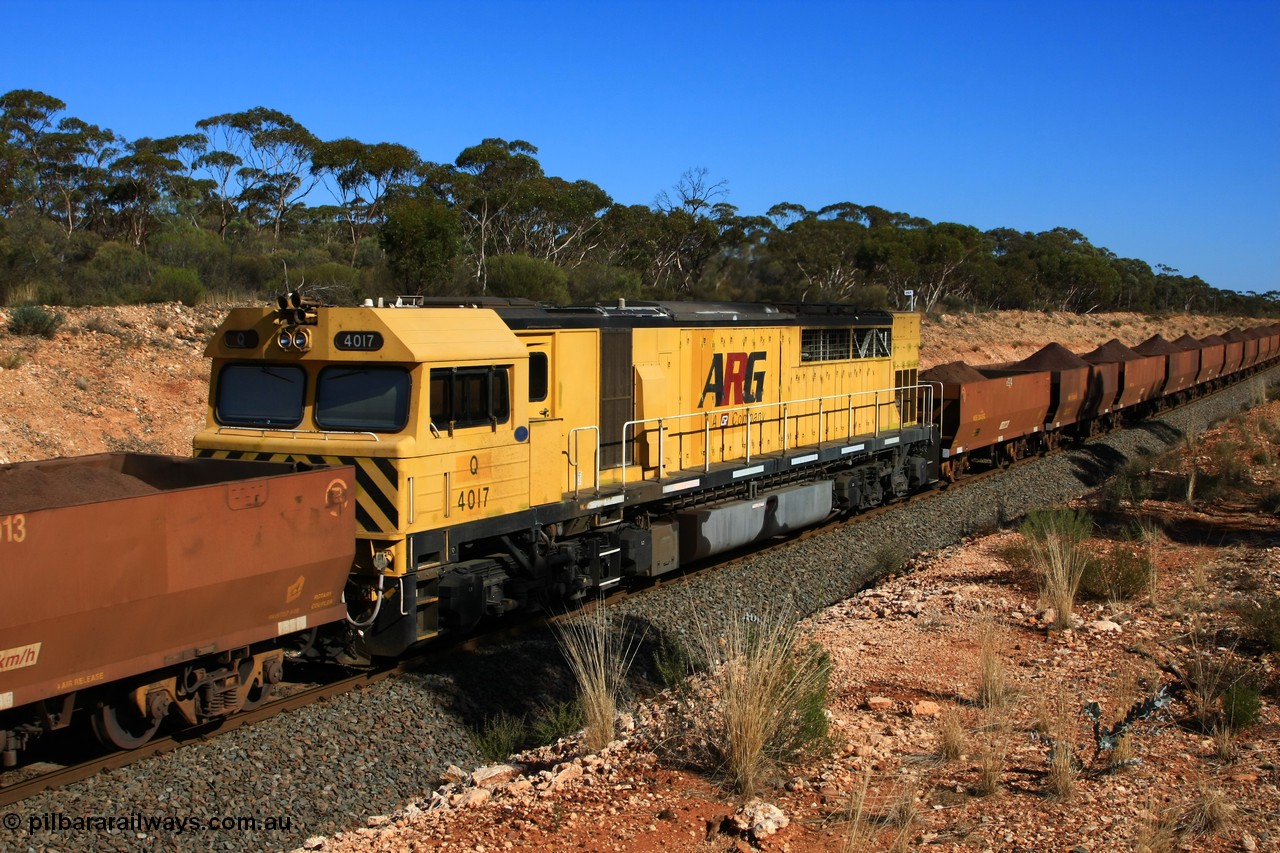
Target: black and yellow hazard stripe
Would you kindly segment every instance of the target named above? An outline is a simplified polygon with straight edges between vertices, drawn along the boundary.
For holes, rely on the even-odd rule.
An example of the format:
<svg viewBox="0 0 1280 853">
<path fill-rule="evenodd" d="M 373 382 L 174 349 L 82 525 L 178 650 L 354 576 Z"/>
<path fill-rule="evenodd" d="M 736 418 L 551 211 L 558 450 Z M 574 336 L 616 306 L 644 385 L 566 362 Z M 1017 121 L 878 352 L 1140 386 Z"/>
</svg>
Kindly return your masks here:
<svg viewBox="0 0 1280 853">
<path fill-rule="evenodd" d="M 364 532 L 397 533 L 399 526 L 399 516 L 396 504 L 398 477 L 394 463 L 390 459 L 369 457 L 325 456 L 315 455 L 226 450 L 198 449 L 195 453 L 196 457 L 241 460 L 283 462 L 299 461 L 314 464 L 352 465 L 355 469 L 357 485 L 356 522 Z"/>
</svg>

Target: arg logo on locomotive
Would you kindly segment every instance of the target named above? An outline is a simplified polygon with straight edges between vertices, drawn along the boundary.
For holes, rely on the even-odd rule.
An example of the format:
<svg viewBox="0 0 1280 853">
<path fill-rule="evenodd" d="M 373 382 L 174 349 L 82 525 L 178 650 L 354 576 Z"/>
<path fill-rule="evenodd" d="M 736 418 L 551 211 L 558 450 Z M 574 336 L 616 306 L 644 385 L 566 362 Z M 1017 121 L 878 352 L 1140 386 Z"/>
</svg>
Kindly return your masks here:
<svg viewBox="0 0 1280 853">
<path fill-rule="evenodd" d="M 757 363 L 765 361 L 767 354 L 763 351 L 748 353 L 743 352 L 725 353 L 714 353 L 700 399 L 698 408 L 705 408 L 708 395 L 715 394 L 713 408 L 734 404 L 749 404 L 760 402 L 763 396 L 765 371 L 756 369 Z"/>
</svg>

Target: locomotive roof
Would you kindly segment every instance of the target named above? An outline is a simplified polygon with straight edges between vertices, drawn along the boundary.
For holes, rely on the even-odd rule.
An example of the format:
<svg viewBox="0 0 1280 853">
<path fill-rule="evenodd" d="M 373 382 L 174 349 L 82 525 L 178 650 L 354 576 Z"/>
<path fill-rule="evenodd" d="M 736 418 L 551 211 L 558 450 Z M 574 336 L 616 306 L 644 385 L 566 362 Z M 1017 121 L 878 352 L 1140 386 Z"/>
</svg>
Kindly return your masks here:
<svg viewBox="0 0 1280 853">
<path fill-rule="evenodd" d="M 762 303 L 659 301 L 631 301 L 619 300 L 615 303 L 561 307 L 542 304 L 527 299 L 494 297 L 413 297 L 410 306 L 441 308 L 452 307 L 491 308 L 511 329 L 566 328 L 608 328 L 752 326 L 887 326 L 893 323 L 893 313 L 885 310 L 868 310 L 852 305 L 817 303 Z"/>
</svg>

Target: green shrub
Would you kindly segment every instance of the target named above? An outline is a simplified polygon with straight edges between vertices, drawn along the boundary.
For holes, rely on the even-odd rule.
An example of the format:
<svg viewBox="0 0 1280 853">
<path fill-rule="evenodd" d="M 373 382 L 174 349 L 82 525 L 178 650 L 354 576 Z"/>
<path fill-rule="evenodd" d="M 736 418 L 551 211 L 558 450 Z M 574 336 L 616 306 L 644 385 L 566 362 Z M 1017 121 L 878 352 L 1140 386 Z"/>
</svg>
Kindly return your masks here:
<svg viewBox="0 0 1280 853">
<path fill-rule="evenodd" d="M 486 260 L 488 291 L 495 296 L 518 297 L 564 305 L 570 301 L 567 277 L 564 271 L 550 262 L 524 255 L 495 255 Z"/>
<path fill-rule="evenodd" d="M 1105 555 L 1095 557 L 1087 562 L 1081 580 L 1081 588 L 1089 597 L 1114 601 L 1127 600 L 1140 596 L 1148 590 L 1153 569 L 1152 560 L 1145 554 L 1136 552 L 1128 546 L 1118 545 Z"/>
<path fill-rule="evenodd" d="M 524 748 L 528 739 L 528 728 L 523 717 L 516 717 L 501 711 L 499 714 L 486 720 L 480 731 L 473 733 L 473 741 L 477 751 L 483 760 L 490 762 L 506 761 L 510 756 Z"/>
<path fill-rule="evenodd" d="M 1116 474 L 1103 487 L 1100 493 L 1100 503 L 1107 512 L 1117 512 L 1123 505 L 1136 506 L 1151 496 L 1151 473 L 1154 461 L 1151 457 L 1139 457 L 1127 461 Z"/>
<path fill-rule="evenodd" d="M 580 702 L 562 702 L 546 706 L 534 720 L 531 727 L 532 746 L 539 746 L 551 744 L 582 729 L 584 724 L 584 718 Z"/>
<path fill-rule="evenodd" d="M 1213 456 L 1218 468 L 1218 477 L 1226 488 L 1237 489 L 1250 486 L 1252 482 L 1249 471 L 1249 465 L 1241 444 L 1235 442 L 1223 441 L 1214 448 Z"/>
<path fill-rule="evenodd" d="M 1259 496 L 1258 503 L 1261 510 L 1272 514 L 1280 514 L 1280 489 L 1274 488 L 1266 491 Z"/>
<path fill-rule="evenodd" d="M 49 339 L 53 338 L 59 328 L 63 323 L 65 318 L 61 313 L 51 312 L 37 306 L 22 306 L 13 310 L 10 316 L 8 328 L 12 334 L 26 336 L 41 336 Z"/>
<path fill-rule="evenodd" d="M 1241 614 L 1247 636 L 1262 647 L 1274 651 L 1280 651 L 1280 595 L 1271 595 L 1243 608 Z"/>
<path fill-rule="evenodd" d="M 156 272 L 151 283 L 142 292 L 142 301 L 149 303 L 178 302 L 191 307 L 198 305 L 204 295 L 204 287 L 196 270 L 177 267 L 161 267 Z"/>
<path fill-rule="evenodd" d="M 569 293 L 573 302 L 590 304 L 599 301 L 611 301 L 621 298 L 644 298 L 644 287 L 639 274 L 631 270 L 599 264 L 585 263 L 567 271 Z"/>
<path fill-rule="evenodd" d="M 0 368 L 11 370 L 19 368 L 25 363 L 26 359 L 24 354 L 15 352 L 0 356 Z"/>
<path fill-rule="evenodd" d="M 682 685 L 688 677 L 698 669 L 695 660 L 686 646 L 676 636 L 664 632 L 654 656 L 654 665 L 664 685 L 670 688 L 676 688 Z"/>
<path fill-rule="evenodd" d="M 872 557 L 872 569 L 874 577 L 881 578 L 900 573 L 905 568 L 908 556 L 904 547 L 897 543 L 887 543 L 877 548 Z"/>
<path fill-rule="evenodd" d="M 1260 692 L 1250 684 L 1240 681 L 1236 681 L 1229 685 L 1223 693 L 1221 698 L 1223 719 L 1232 731 L 1239 731 L 1249 727 L 1257 721 L 1261 708 Z"/>
</svg>

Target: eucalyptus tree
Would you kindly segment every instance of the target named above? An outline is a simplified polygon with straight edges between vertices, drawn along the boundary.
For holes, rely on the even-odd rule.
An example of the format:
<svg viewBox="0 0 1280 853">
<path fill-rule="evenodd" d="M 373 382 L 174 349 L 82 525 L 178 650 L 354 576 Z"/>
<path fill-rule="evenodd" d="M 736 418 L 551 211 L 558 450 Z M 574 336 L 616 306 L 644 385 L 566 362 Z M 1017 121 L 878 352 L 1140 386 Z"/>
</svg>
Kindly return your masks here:
<svg viewBox="0 0 1280 853">
<path fill-rule="evenodd" d="M 283 226 L 291 212 L 299 208 L 316 182 L 309 165 L 319 140 L 301 124 L 285 113 L 260 106 L 245 111 L 223 114 L 200 120 L 196 125 L 210 143 L 201 163 L 230 174 L 229 169 L 234 167 L 238 190 L 236 198 L 240 212 L 261 227 L 270 227 L 275 242 L 279 242 Z M 215 174 L 215 186 L 222 184 Z"/>
<path fill-rule="evenodd" d="M 194 186 L 190 173 L 191 158 L 182 156 L 199 142 L 195 135 L 180 135 L 160 139 L 142 138 L 125 144 L 125 153 L 111 162 L 105 201 L 112 212 L 116 230 L 136 248 L 145 250 L 147 238 L 160 220 L 177 212 L 176 200 L 191 197 Z"/>
<path fill-rule="evenodd" d="M 824 208 L 822 212 L 813 212 L 793 203 L 780 203 L 769 209 L 768 216 L 779 227 L 770 235 L 766 250 L 769 257 L 782 266 L 791 282 L 791 297 L 799 301 L 839 302 L 849 299 L 854 289 L 865 283 L 867 272 L 859 266 L 862 245 L 867 233 L 866 226 L 843 216 L 822 216 L 845 205 Z"/>
<path fill-rule="evenodd" d="M 458 214 L 463 227 L 462 234 L 471 256 L 475 289 L 482 294 L 487 291 L 486 258 L 511 242 L 512 215 L 530 182 L 544 177 L 541 166 L 535 157 L 538 148 L 523 140 L 508 141 L 500 138 L 486 138 L 477 145 L 464 149 L 452 164 L 434 165 L 426 169 L 427 183 L 436 195 L 451 204 Z"/>
<path fill-rule="evenodd" d="M 600 217 L 613 204 L 610 196 L 596 184 L 585 180 L 571 182 L 558 177 L 542 176 L 526 180 L 504 217 L 510 226 L 501 230 L 504 252 L 510 254 L 525 254 L 569 269 L 579 266 L 599 247 L 603 231 Z"/>
<path fill-rule="evenodd" d="M 46 213 L 51 200 L 42 181 L 47 137 L 56 127 L 55 116 L 66 108 L 66 104 L 57 98 L 34 90 L 18 89 L 0 95 L 0 212 L 7 217 L 24 210 Z"/>
<path fill-rule="evenodd" d="M 943 222 L 905 230 L 902 234 L 914 258 L 916 271 L 910 288 L 901 288 L 892 295 L 896 302 L 903 289 L 912 289 L 917 309 L 929 312 L 943 299 L 963 299 L 969 295 L 974 278 L 973 266 L 981 261 L 988 246 L 983 234 L 972 226 Z"/>
<path fill-rule="evenodd" d="M 331 189 L 347 223 L 351 241 L 351 266 L 355 266 L 361 242 L 382 221 L 384 202 L 388 192 L 394 187 L 408 183 L 421 170 L 422 162 L 417 153 L 405 146 L 393 143 L 366 144 L 350 137 L 318 144 L 312 156 L 311 174 L 323 178 L 330 178 Z"/>
<path fill-rule="evenodd" d="M 109 179 L 111 162 L 120 152 L 119 141 L 113 132 L 72 117 L 65 117 L 59 121 L 56 131 L 45 134 L 43 149 L 44 160 L 39 166 L 47 204 L 46 213 L 58 222 L 68 235 L 79 229 L 104 225 L 104 208 L 102 203 Z"/>
<path fill-rule="evenodd" d="M 378 230 L 379 243 L 386 257 L 387 265 L 401 293 L 414 294 L 440 294 L 448 287 L 454 263 L 464 251 L 462 222 L 457 210 L 438 197 L 428 186 L 414 187 L 395 187 L 388 193 L 384 203 L 385 216 Z"/>
<path fill-rule="evenodd" d="M 654 287 L 667 295 L 689 294 L 700 282 L 708 266 L 721 249 L 721 236 L 737 213 L 737 209 L 725 201 L 729 194 L 727 180 L 713 180 L 705 166 L 685 171 L 669 191 L 659 192 L 653 205 L 660 216 L 652 230 L 651 280 Z"/>
</svg>

